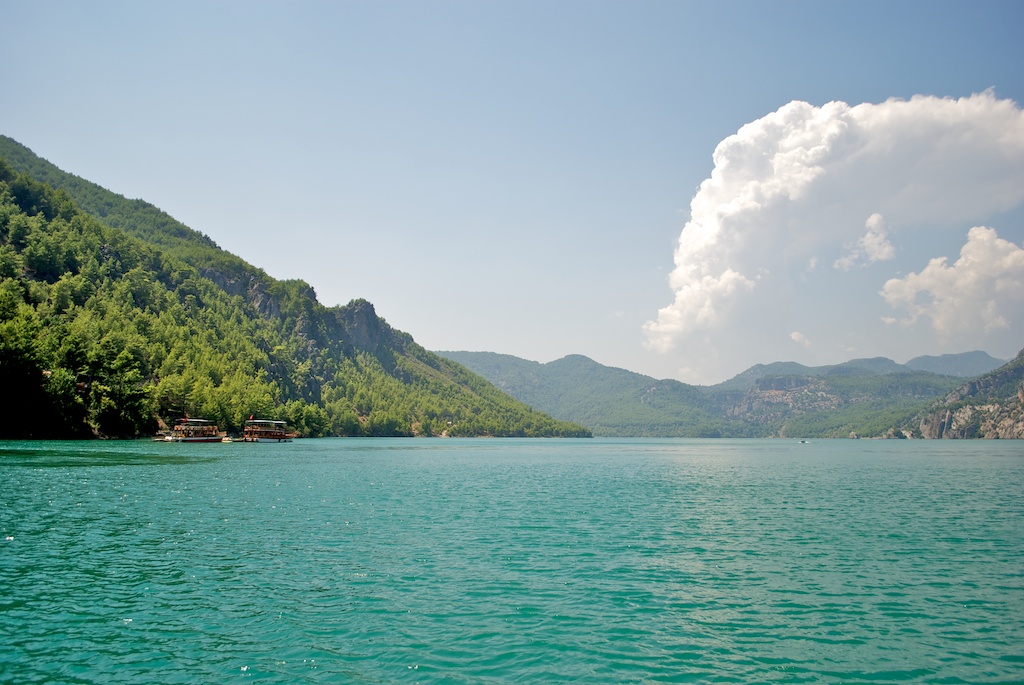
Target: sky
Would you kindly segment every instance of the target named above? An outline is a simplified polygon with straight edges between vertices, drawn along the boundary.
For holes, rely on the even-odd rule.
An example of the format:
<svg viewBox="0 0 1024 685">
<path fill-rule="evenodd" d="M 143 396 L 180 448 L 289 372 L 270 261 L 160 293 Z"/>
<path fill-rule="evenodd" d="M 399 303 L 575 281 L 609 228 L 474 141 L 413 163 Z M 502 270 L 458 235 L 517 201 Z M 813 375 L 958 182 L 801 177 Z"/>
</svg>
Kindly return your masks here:
<svg viewBox="0 0 1024 685">
<path fill-rule="evenodd" d="M 278 279 L 304 279 L 328 307 L 365 297 L 388 322 L 430 350 L 492 351 L 543 362 L 579 353 L 605 365 L 696 384 L 719 383 L 758 363 L 793 361 L 815 366 L 880 355 L 902 363 L 916 356 L 981 350 L 1008 360 L 1024 347 L 1024 2 L 950 1 L 422 0 L 209 0 L 201 2 L 2 0 L 0 131 L 63 169 L 130 198 L 143 198 Z"/>
</svg>

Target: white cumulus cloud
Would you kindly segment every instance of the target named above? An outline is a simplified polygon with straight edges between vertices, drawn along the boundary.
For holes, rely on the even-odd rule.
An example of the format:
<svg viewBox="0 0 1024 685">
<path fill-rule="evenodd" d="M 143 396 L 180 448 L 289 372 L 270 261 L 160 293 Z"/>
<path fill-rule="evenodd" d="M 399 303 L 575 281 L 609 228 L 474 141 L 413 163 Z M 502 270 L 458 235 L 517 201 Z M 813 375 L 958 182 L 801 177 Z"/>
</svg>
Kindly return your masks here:
<svg viewBox="0 0 1024 685">
<path fill-rule="evenodd" d="M 770 361 L 793 343 L 788 332 L 798 329 L 823 344 L 824 336 L 806 321 L 829 321 L 835 349 L 849 349 L 850 341 L 842 341 L 836 322 L 855 326 L 857 320 L 880 320 L 881 313 L 863 314 L 860 303 L 871 300 L 878 309 L 885 307 L 877 292 L 886 279 L 916 268 L 901 261 L 914 258 L 918 266 L 930 257 L 910 248 L 923 235 L 950 235 L 1024 203 L 1024 114 L 1018 105 L 989 91 L 958 99 L 927 96 L 855 105 L 834 101 L 819 107 L 797 100 L 745 126 L 719 144 L 713 153 L 713 169 L 691 200 L 689 217 L 679 237 L 669 282 L 675 297 L 644 327 L 649 347 L 685 356 L 687 368 L 732 370 L 744 354 L 756 361 Z M 816 270 L 816 264 L 833 264 L 833 270 Z"/>
<path fill-rule="evenodd" d="M 926 267 L 918 273 L 888 280 L 881 293 L 889 305 L 907 313 L 900 323 L 912 325 L 926 319 L 936 333 L 946 339 L 972 334 L 976 330 L 990 331 L 1007 328 L 1011 318 L 1020 318 L 1024 304 L 1024 250 L 1013 243 L 999 238 L 995 229 L 979 226 L 971 229 L 957 261 L 949 266 L 945 257 L 931 259 Z"/>
<path fill-rule="evenodd" d="M 795 331 L 790 334 L 790 339 L 795 342 L 805 347 L 810 347 L 811 343 L 803 334 L 798 331 Z"/>
<path fill-rule="evenodd" d="M 881 214 L 875 213 L 865 222 L 866 232 L 856 243 L 848 247 L 848 253 L 836 261 L 834 267 L 845 271 L 859 264 L 869 264 L 874 262 L 892 260 L 895 256 L 895 249 L 888 239 L 884 220 Z"/>
</svg>

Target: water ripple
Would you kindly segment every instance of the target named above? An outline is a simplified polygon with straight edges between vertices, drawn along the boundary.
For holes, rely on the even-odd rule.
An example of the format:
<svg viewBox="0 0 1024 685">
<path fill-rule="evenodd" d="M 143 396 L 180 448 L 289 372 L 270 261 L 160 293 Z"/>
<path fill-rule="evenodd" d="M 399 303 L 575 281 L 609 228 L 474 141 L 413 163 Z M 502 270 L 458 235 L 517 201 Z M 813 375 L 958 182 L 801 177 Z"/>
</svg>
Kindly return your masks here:
<svg viewBox="0 0 1024 685">
<path fill-rule="evenodd" d="M 199 682 L 503 683 L 507 682 L 672 683 L 987 683 L 1024 681 L 1024 561 L 1023 455 L 1014 443 L 821 442 L 810 449 L 781 441 L 401 441 L 321 440 L 278 446 L 182 446 L 141 443 L 0 443 L 0 681 L 13 684 Z"/>
</svg>

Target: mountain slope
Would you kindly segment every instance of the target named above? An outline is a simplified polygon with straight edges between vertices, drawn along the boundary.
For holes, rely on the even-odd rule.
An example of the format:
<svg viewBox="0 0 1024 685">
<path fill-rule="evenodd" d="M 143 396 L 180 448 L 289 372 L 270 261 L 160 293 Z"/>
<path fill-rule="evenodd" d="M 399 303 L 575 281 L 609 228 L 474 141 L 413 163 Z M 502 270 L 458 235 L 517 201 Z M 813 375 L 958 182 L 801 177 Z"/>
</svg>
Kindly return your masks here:
<svg viewBox="0 0 1024 685">
<path fill-rule="evenodd" d="M 358 299 L 343 307 L 323 307 L 307 283 L 274 279 L 146 203 L 124 198 L 63 172 L 8 138 L 0 138 L 0 382 L 4 417 L 0 437 L 34 436 L 137 435 L 154 431 L 158 423 L 188 414 L 213 420 L 232 432 L 251 414 L 288 420 L 305 435 L 590 435 L 583 427 L 557 421 L 504 394 L 475 374 L 428 351 L 378 317 L 370 303 Z"/>
<path fill-rule="evenodd" d="M 1024 438 L 1024 349 L 1013 361 L 976 379 L 962 385 L 937 402 L 904 429 L 909 434 L 929 438 Z"/>
<path fill-rule="evenodd" d="M 689 437 L 815 437 L 882 436 L 917 414 L 923 407 L 956 387 L 963 379 L 912 370 L 885 358 L 862 359 L 825 367 L 809 367 L 789 362 L 755 366 L 725 383 L 709 387 L 692 386 L 670 380 L 661 380 L 601 365 L 577 354 L 544 365 L 494 353 L 445 351 L 437 353 L 459 362 L 523 401 L 557 417 L 585 424 L 598 436 Z"/>
<path fill-rule="evenodd" d="M 697 388 L 672 380 L 659 380 L 621 369 L 605 367 L 581 355 L 573 355 L 545 364 L 493 353 L 444 351 L 437 354 L 453 360 L 479 374 L 509 394 L 542 411 L 588 427 L 597 435 L 629 437 L 645 436 L 716 437 L 721 435 L 717 419 L 708 410 L 709 403 Z"/>
</svg>

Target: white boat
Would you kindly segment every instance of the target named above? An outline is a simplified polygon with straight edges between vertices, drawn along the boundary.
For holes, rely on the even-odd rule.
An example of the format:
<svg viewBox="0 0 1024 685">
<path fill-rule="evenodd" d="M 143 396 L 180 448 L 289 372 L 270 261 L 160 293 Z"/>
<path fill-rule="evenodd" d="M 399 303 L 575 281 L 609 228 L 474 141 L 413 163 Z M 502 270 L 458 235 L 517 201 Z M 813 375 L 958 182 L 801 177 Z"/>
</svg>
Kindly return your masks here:
<svg viewBox="0 0 1024 685">
<path fill-rule="evenodd" d="M 217 425 L 205 419 L 199 419 L 185 418 L 176 423 L 169 434 L 164 436 L 163 440 L 169 442 L 201 442 L 206 443 L 221 442 L 226 434 L 219 431 Z"/>
<path fill-rule="evenodd" d="M 281 421 L 258 419 L 250 419 L 245 422 L 242 440 L 246 442 L 270 442 L 275 443 L 290 442 L 296 437 L 295 433 L 288 430 L 287 422 Z"/>
</svg>

